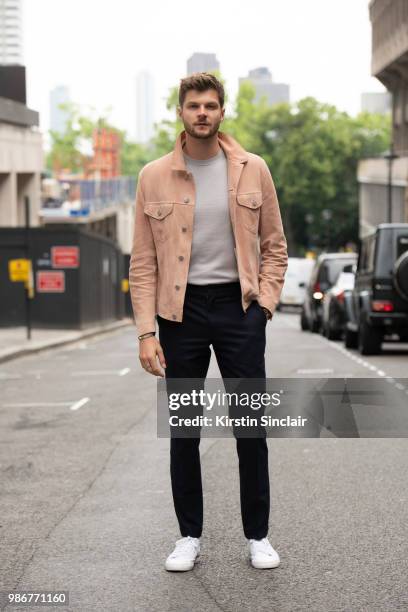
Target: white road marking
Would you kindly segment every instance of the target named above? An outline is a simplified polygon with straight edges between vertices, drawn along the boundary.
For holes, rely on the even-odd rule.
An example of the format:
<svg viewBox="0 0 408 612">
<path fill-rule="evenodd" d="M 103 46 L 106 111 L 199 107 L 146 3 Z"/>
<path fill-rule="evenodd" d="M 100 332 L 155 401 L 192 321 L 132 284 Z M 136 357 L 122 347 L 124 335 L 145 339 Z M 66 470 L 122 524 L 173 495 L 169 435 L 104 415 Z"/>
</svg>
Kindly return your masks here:
<svg viewBox="0 0 408 612">
<path fill-rule="evenodd" d="M 87 403 L 91 398 L 85 397 L 78 401 L 74 402 L 70 401 L 58 402 L 30 402 L 10 403 L 2 404 L 2 407 L 7 408 L 25 408 L 48 407 L 68 407 L 72 410 L 77 410 Z"/>
<path fill-rule="evenodd" d="M 298 368 L 297 373 L 302 374 L 326 374 L 333 373 L 333 369 L 329 368 L 318 368 L 312 369 L 314 368 L 310 368 L 308 369 L 299 369 Z"/>
<path fill-rule="evenodd" d="M 389 382 L 393 384 L 398 389 L 405 392 L 408 396 L 408 391 L 403 384 L 396 382 L 395 378 L 394 378 L 389 375 L 384 371 L 378 368 L 374 365 L 355 355 L 349 351 L 346 347 L 336 344 L 336 342 L 327 340 L 326 338 L 320 336 L 319 338 L 323 343 L 327 343 L 333 348 L 341 352 L 350 359 L 356 362 L 374 372 L 379 376 L 386 379 Z"/>
<path fill-rule="evenodd" d="M 130 368 L 124 368 L 121 370 L 90 370 L 86 371 L 86 370 L 81 371 L 71 372 L 71 376 L 89 376 L 112 375 L 123 376 L 126 374 L 130 371 Z"/>
<path fill-rule="evenodd" d="M 69 406 L 73 403 L 71 402 L 24 402 L 20 403 L 14 403 L 2 404 L 3 407 L 15 408 L 32 407 L 40 407 L 63 406 Z"/>
<path fill-rule="evenodd" d="M 73 410 L 77 410 L 87 403 L 88 403 L 90 399 L 89 397 L 85 397 L 70 406 L 70 410 L 75 411 Z"/>
</svg>

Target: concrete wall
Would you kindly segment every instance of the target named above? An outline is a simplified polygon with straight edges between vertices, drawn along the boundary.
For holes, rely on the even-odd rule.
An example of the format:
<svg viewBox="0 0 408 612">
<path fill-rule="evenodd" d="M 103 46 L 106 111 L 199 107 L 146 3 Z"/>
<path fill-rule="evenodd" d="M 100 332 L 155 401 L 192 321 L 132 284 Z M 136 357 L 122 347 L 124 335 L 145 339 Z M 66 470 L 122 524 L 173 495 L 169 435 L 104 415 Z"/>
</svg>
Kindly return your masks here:
<svg viewBox="0 0 408 612">
<path fill-rule="evenodd" d="M 367 159 L 360 162 L 358 168 L 359 196 L 359 234 L 362 238 L 380 223 L 388 222 L 388 161 L 381 159 Z M 408 158 L 399 158 L 392 163 L 392 209 L 391 222 L 408 222 Z"/>
<path fill-rule="evenodd" d="M 0 123 L 0 226 L 14 227 L 24 224 L 24 196 L 30 196 L 30 222 L 32 226 L 39 225 L 38 213 L 41 206 L 41 173 L 44 167 L 44 160 L 41 133 L 32 128 L 11 125 L 4 123 Z"/>
</svg>

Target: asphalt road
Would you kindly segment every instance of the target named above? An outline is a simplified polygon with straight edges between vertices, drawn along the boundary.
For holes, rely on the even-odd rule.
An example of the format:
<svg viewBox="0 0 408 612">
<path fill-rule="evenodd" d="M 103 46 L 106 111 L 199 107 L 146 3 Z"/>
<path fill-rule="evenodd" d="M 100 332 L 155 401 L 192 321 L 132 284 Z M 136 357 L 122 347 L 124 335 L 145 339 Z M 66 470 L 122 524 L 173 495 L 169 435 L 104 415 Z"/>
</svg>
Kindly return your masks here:
<svg viewBox="0 0 408 612">
<path fill-rule="evenodd" d="M 321 439 L 269 439 L 272 505 L 269 537 L 282 559 L 278 569 L 263 571 L 250 568 L 240 519 L 237 459 L 234 440 L 202 439 L 201 448 L 204 488 L 205 520 L 201 559 L 192 572 L 170 575 L 162 566 L 179 535 L 171 497 L 168 456 L 169 441 L 156 436 L 156 379 L 140 369 L 135 329 L 128 328 L 106 335 L 6 363 L 0 367 L 0 470 L 1 474 L 0 521 L 0 590 L 64 590 L 70 592 L 70 605 L 51 610 L 137 612 L 287 611 L 340 612 L 408 610 L 408 511 L 407 440 L 403 438 L 353 439 L 335 438 L 328 433 Z M 356 351 L 346 351 L 340 342 L 330 342 L 315 334 L 300 331 L 296 313 L 277 313 L 268 327 L 267 374 L 271 377 L 363 377 L 400 379 L 407 375 L 408 347 L 387 345 L 382 356 L 360 358 Z M 208 376 L 220 376 L 213 357 Z M 36 609 L 22 606 L 7 609 Z"/>
</svg>

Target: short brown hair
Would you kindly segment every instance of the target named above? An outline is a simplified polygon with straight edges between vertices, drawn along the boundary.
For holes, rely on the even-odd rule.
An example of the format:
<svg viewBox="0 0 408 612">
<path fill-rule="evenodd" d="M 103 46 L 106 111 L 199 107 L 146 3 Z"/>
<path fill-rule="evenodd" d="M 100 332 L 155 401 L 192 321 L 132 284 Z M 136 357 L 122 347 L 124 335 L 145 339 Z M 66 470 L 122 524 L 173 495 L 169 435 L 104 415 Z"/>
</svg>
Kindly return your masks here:
<svg viewBox="0 0 408 612">
<path fill-rule="evenodd" d="M 225 96 L 224 88 L 221 82 L 212 74 L 205 72 L 198 72 L 180 80 L 179 95 L 179 104 L 182 108 L 187 92 L 191 90 L 195 90 L 201 92 L 207 91 L 209 89 L 214 89 L 218 94 L 220 105 L 223 109 Z"/>
</svg>

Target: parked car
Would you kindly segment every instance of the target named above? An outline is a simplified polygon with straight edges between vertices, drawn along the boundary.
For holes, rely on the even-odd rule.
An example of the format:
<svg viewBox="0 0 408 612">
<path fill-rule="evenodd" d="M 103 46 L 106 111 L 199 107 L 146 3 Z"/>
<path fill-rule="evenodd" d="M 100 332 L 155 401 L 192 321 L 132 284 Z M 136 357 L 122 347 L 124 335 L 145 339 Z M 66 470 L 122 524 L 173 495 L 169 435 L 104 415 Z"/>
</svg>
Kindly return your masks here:
<svg viewBox="0 0 408 612">
<path fill-rule="evenodd" d="M 358 348 L 363 355 L 379 354 L 385 336 L 394 334 L 402 341 L 408 341 L 408 223 L 383 223 L 361 241 L 354 288 L 347 304 L 348 320 L 346 324 L 345 343 L 348 348 Z"/>
<path fill-rule="evenodd" d="M 336 340 L 341 338 L 343 334 L 346 320 L 345 307 L 345 297 L 347 293 L 350 293 L 354 286 L 355 274 L 355 264 L 351 264 L 344 267 L 343 271 L 339 274 L 335 283 L 332 288 L 327 291 L 324 297 L 323 302 L 322 329 L 323 334 L 330 340 Z"/>
<path fill-rule="evenodd" d="M 289 257 L 287 270 L 285 276 L 285 280 L 280 299 L 280 305 L 283 306 L 289 305 L 298 306 L 302 306 L 305 298 L 306 287 L 310 279 L 315 260 L 311 258 L 305 258 Z"/>
<path fill-rule="evenodd" d="M 342 272 L 345 266 L 351 265 L 355 263 L 358 255 L 354 253 L 326 253 L 319 256 L 316 261 L 306 291 L 305 299 L 301 313 L 301 326 L 302 330 L 309 330 L 316 333 L 320 330 L 322 322 L 322 304 L 325 293 L 333 286 L 340 272 Z"/>
</svg>

